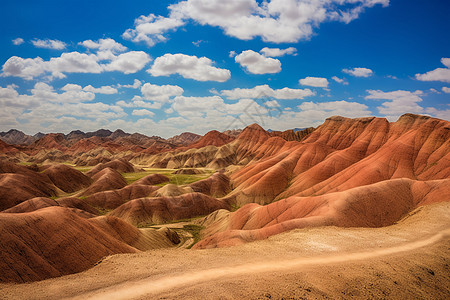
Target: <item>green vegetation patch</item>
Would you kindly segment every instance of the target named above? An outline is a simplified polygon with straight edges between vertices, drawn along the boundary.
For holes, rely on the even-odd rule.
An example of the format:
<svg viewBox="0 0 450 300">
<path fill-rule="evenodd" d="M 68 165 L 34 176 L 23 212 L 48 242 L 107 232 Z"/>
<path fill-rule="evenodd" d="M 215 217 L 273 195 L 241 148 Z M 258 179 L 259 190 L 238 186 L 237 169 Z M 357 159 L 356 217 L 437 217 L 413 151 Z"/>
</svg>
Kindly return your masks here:
<svg viewBox="0 0 450 300">
<path fill-rule="evenodd" d="M 94 167 L 92 166 L 71 166 L 75 169 L 79 171 L 84 173 L 89 171 Z"/>
<path fill-rule="evenodd" d="M 153 172 L 149 171 L 145 171 L 143 172 L 125 173 L 121 173 L 128 185 L 129 184 L 133 183 L 136 181 L 142 178 L 151 174 L 156 174 Z"/>
<path fill-rule="evenodd" d="M 201 230 L 205 229 L 204 228 L 204 226 L 196 225 L 192 224 L 188 224 L 183 226 L 183 230 L 187 231 L 188 232 L 192 235 L 194 240 L 192 244 L 187 247 L 187 249 L 191 249 L 195 244 L 201 240 Z"/>
<path fill-rule="evenodd" d="M 91 206 L 94 208 L 100 213 L 98 214 L 102 216 L 107 214 L 111 212 L 113 210 L 111 209 L 107 209 L 103 207 L 97 206 Z"/>
<path fill-rule="evenodd" d="M 169 182 L 165 182 L 157 185 L 158 186 L 163 186 L 168 184 L 183 185 L 188 184 L 204 179 L 208 178 L 215 170 L 201 170 L 205 173 L 201 174 L 173 174 L 177 169 L 153 168 L 144 168 L 145 171 L 141 172 L 129 173 L 122 173 L 122 175 L 125 179 L 128 185 L 148 175 L 153 174 L 161 174 L 166 176 L 170 179 Z"/>
</svg>

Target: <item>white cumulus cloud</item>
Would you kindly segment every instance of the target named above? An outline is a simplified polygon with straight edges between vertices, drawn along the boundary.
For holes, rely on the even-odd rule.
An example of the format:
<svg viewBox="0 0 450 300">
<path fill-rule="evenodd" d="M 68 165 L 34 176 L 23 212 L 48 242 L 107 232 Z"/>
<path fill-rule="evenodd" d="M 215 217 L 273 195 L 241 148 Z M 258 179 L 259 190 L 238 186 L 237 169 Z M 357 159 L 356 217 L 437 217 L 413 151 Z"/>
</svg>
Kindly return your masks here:
<svg viewBox="0 0 450 300">
<path fill-rule="evenodd" d="M 307 77 L 303 79 L 298 80 L 301 85 L 316 87 L 318 87 L 327 88 L 329 83 L 327 79 L 326 78 L 316 77 Z"/>
<path fill-rule="evenodd" d="M 35 77 L 42 75 L 46 70 L 46 64 L 42 58 L 38 57 L 34 58 L 35 59 L 27 58 L 26 59 L 16 56 L 12 56 L 6 61 L 2 67 L 2 76 L 11 76 L 20 77 L 27 80 L 31 80 Z"/>
<path fill-rule="evenodd" d="M 121 44 L 110 38 L 105 38 L 107 39 L 99 39 L 98 41 L 88 40 L 79 43 L 79 44 L 89 49 L 94 49 L 100 51 L 111 51 L 114 53 L 118 53 L 123 52 L 127 50 L 127 47 L 126 47 Z"/>
<path fill-rule="evenodd" d="M 389 5 L 389 0 L 296 0 L 277 0 L 258 2 L 254 0 L 230 0 L 226 1 L 220 0 L 187 0 L 169 6 L 171 19 L 184 20 L 192 20 L 202 25 L 207 25 L 221 28 L 227 35 L 244 40 L 249 40 L 259 36 L 263 41 L 277 43 L 296 42 L 302 39 L 307 39 L 312 36 L 314 28 L 318 27 L 320 23 L 327 21 L 339 21 L 347 23 L 357 18 L 365 9 L 378 4 L 385 6 Z"/>
<path fill-rule="evenodd" d="M 140 80 L 136 79 L 135 78 L 133 84 L 126 85 L 118 84 L 117 87 L 120 88 L 130 88 L 137 89 L 141 87 L 142 86 L 142 82 Z"/>
<path fill-rule="evenodd" d="M 23 39 L 19 37 L 17 38 L 12 40 L 12 43 L 17 46 L 18 45 L 20 45 L 24 43 L 24 39 Z"/>
<path fill-rule="evenodd" d="M 195 56 L 191 56 L 183 54 L 166 54 L 157 58 L 156 57 L 154 64 L 148 71 L 152 76 L 168 76 L 172 74 L 178 74 L 186 78 L 193 79 L 199 81 L 212 81 L 225 82 L 230 78 L 231 74 L 229 70 L 217 68 L 213 66 L 213 62 L 207 57 L 203 57 L 199 58 Z"/>
<path fill-rule="evenodd" d="M 420 91 L 412 92 L 404 90 L 399 90 L 390 92 L 386 92 L 379 90 L 368 90 L 369 95 L 365 97 L 365 99 L 390 100 L 382 103 L 381 106 L 377 107 L 378 111 L 382 114 L 386 115 L 390 120 L 394 120 L 405 113 L 411 113 L 420 114 L 424 112 L 424 108 L 417 103 L 422 102 L 422 98 L 420 97 L 423 93 Z"/>
<path fill-rule="evenodd" d="M 288 100 L 297 99 L 302 99 L 309 96 L 315 95 L 315 93 L 309 89 L 292 89 L 287 87 L 280 89 L 273 89 L 266 85 L 260 85 L 250 89 L 236 88 L 232 90 L 222 90 L 221 95 L 233 100 L 247 98 L 254 99 L 259 98 L 272 97 L 278 99 Z"/>
<path fill-rule="evenodd" d="M 260 50 L 260 51 L 264 56 L 269 57 L 280 57 L 286 55 L 297 55 L 297 49 L 293 47 L 290 47 L 285 49 L 275 48 L 270 48 L 266 47 Z"/>
<path fill-rule="evenodd" d="M 93 54 L 88 54 L 76 52 L 71 52 L 69 53 L 62 53 L 60 57 L 53 58 L 52 57 L 48 63 L 48 70 L 56 77 L 63 78 L 66 76 L 62 73 L 100 73 L 103 71 L 103 67 L 98 63 L 98 57 Z"/>
<path fill-rule="evenodd" d="M 357 68 L 348 69 L 344 69 L 342 70 L 343 72 L 351 75 L 357 77 L 369 77 L 373 75 L 373 71 L 371 69 L 359 67 L 355 67 Z"/>
<path fill-rule="evenodd" d="M 150 56 L 146 53 L 142 51 L 132 51 L 123 53 L 114 58 L 109 64 L 105 65 L 105 71 L 119 71 L 126 74 L 135 73 L 139 71 L 144 68 L 147 63 L 151 61 Z"/>
<path fill-rule="evenodd" d="M 183 94 L 184 90 L 181 87 L 172 85 L 162 85 L 162 86 L 150 84 L 151 83 L 145 83 L 141 88 L 142 96 L 143 94 L 143 99 L 152 101 L 156 101 L 163 102 L 168 101 L 171 97 L 175 96 L 179 96 Z"/>
<path fill-rule="evenodd" d="M 266 57 L 258 53 L 251 50 L 246 50 L 241 53 L 235 57 L 235 61 L 237 62 L 249 72 L 253 74 L 268 74 L 279 73 L 281 70 L 281 62 L 276 59 Z"/>
<path fill-rule="evenodd" d="M 417 74 L 415 75 L 416 79 L 420 80 L 421 81 L 435 81 L 450 82 L 450 58 L 441 58 L 441 63 L 447 67 L 445 68 L 438 68 L 434 70 L 428 72 L 424 74 Z"/>
<path fill-rule="evenodd" d="M 332 101 L 330 102 L 304 102 L 298 106 L 301 112 L 297 115 L 304 116 L 308 119 L 319 120 L 323 120 L 331 116 L 337 115 L 347 117 L 356 117 L 369 116 L 372 114 L 368 109 L 367 105 L 355 102 L 341 101 Z"/>
<path fill-rule="evenodd" d="M 345 80 L 345 78 L 340 78 L 336 76 L 333 76 L 332 79 L 336 82 L 344 85 L 348 85 L 348 81 Z"/>
<path fill-rule="evenodd" d="M 99 88 L 94 88 L 93 86 L 89 85 L 85 87 L 84 86 L 83 90 L 97 94 L 108 94 L 106 95 L 117 94 L 118 92 L 119 91 L 115 88 L 110 86 L 103 86 Z"/>
<path fill-rule="evenodd" d="M 127 29 L 123 34 L 122 37 L 127 40 L 130 40 L 134 42 L 144 42 L 150 47 L 154 45 L 159 42 L 162 42 L 166 40 L 164 34 L 171 30 L 173 30 L 185 24 L 182 20 L 174 18 L 168 18 L 161 16 L 156 16 L 153 14 L 151 14 L 147 16 L 142 15 L 135 20 L 135 28 L 131 29 Z"/>
<path fill-rule="evenodd" d="M 132 111 L 132 115 L 139 116 L 148 116 L 153 117 L 155 114 L 153 112 L 146 109 L 137 109 Z"/>
<path fill-rule="evenodd" d="M 61 41 L 57 40 L 53 40 L 47 39 L 43 40 L 39 39 L 35 39 L 30 42 L 36 47 L 39 48 L 51 49 L 58 50 L 62 50 L 66 48 L 67 44 Z"/>
</svg>

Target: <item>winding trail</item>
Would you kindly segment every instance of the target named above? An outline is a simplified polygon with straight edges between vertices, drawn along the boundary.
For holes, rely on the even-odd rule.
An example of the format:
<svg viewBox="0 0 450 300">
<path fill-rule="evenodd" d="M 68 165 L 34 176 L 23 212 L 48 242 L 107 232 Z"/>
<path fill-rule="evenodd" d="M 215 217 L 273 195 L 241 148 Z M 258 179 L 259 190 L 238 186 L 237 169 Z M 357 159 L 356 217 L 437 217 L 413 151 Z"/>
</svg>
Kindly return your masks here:
<svg viewBox="0 0 450 300">
<path fill-rule="evenodd" d="M 216 268 L 190 272 L 178 275 L 174 275 L 163 277 L 158 279 L 150 278 L 134 282 L 129 282 L 104 289 L 98 290 L 81 295 L 70 299 L 132 299 L 142 297 L 151 294 L 156 294 L 171 289 L 186 286 L 190 286 L 210 281 L 238 276 L 277 271 L 291 271 L 301 267 L 310 266 L 324 265 L 349 262 L 374 258 L 409 251 L 428 246 L 450 237 L 450 227 L 428 238 L 391 247 L 350 253 L 332 254 L 308 257 L 304 257 L 296 259 L 265 261 L 257 263 L 243 264 L 235 266 Z"/>
</svg>

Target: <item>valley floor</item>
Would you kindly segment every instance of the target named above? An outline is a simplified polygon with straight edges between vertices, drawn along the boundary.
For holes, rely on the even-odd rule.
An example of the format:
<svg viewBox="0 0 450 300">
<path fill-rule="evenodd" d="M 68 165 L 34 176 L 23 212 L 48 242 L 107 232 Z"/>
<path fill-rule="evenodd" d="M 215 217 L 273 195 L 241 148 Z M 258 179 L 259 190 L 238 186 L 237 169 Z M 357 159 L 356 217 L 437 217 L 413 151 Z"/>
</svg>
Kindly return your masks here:
<svg viewBox="0 0 450 300">
<path fill-rule="evenodd" d="M 348 228 L 326 227 L 296 230 L 274 236 L 268 239 L 228 248 L 200 250 L 176 249 L 153 250 L 136 254 L 123 254 L 106 257 L 95 267 L 82 273 L 25 284 L 0 284 L 0 299 L 58 299 L 65 298 L 88 299 L 312 299 L 320 298 L 405 299 L 450 299 L 450 202 L 445 202 L 419 208 L 395 225 L 382 228 Z"/>
</svg>

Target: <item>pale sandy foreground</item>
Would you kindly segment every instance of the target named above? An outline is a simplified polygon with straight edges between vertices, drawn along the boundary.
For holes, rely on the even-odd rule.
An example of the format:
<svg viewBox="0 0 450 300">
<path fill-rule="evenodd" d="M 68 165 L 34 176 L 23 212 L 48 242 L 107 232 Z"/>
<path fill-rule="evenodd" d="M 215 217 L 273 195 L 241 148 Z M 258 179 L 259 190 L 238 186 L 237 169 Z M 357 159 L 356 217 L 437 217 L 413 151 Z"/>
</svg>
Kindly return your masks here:
<svg viewBox="0 0 450 300">
<path fill-rule="evenodd" d="M 229 248 L 203 250 L 167 249 L 156 250 L 138 254 L 124 254 L 107 257 L 99 264 L 86 272 L 28 284 L 0 284 L 0 299 L 59 299 L 64 298 L 89 299 L 254 299 L 355 298 L 422 299 L 450 299 L 450 203 L 442 203 L 420 208 L 396 225 L 378 229 L 325 227 L 297 230 L 278 235 L 265 240 Z"/>
</svg>

